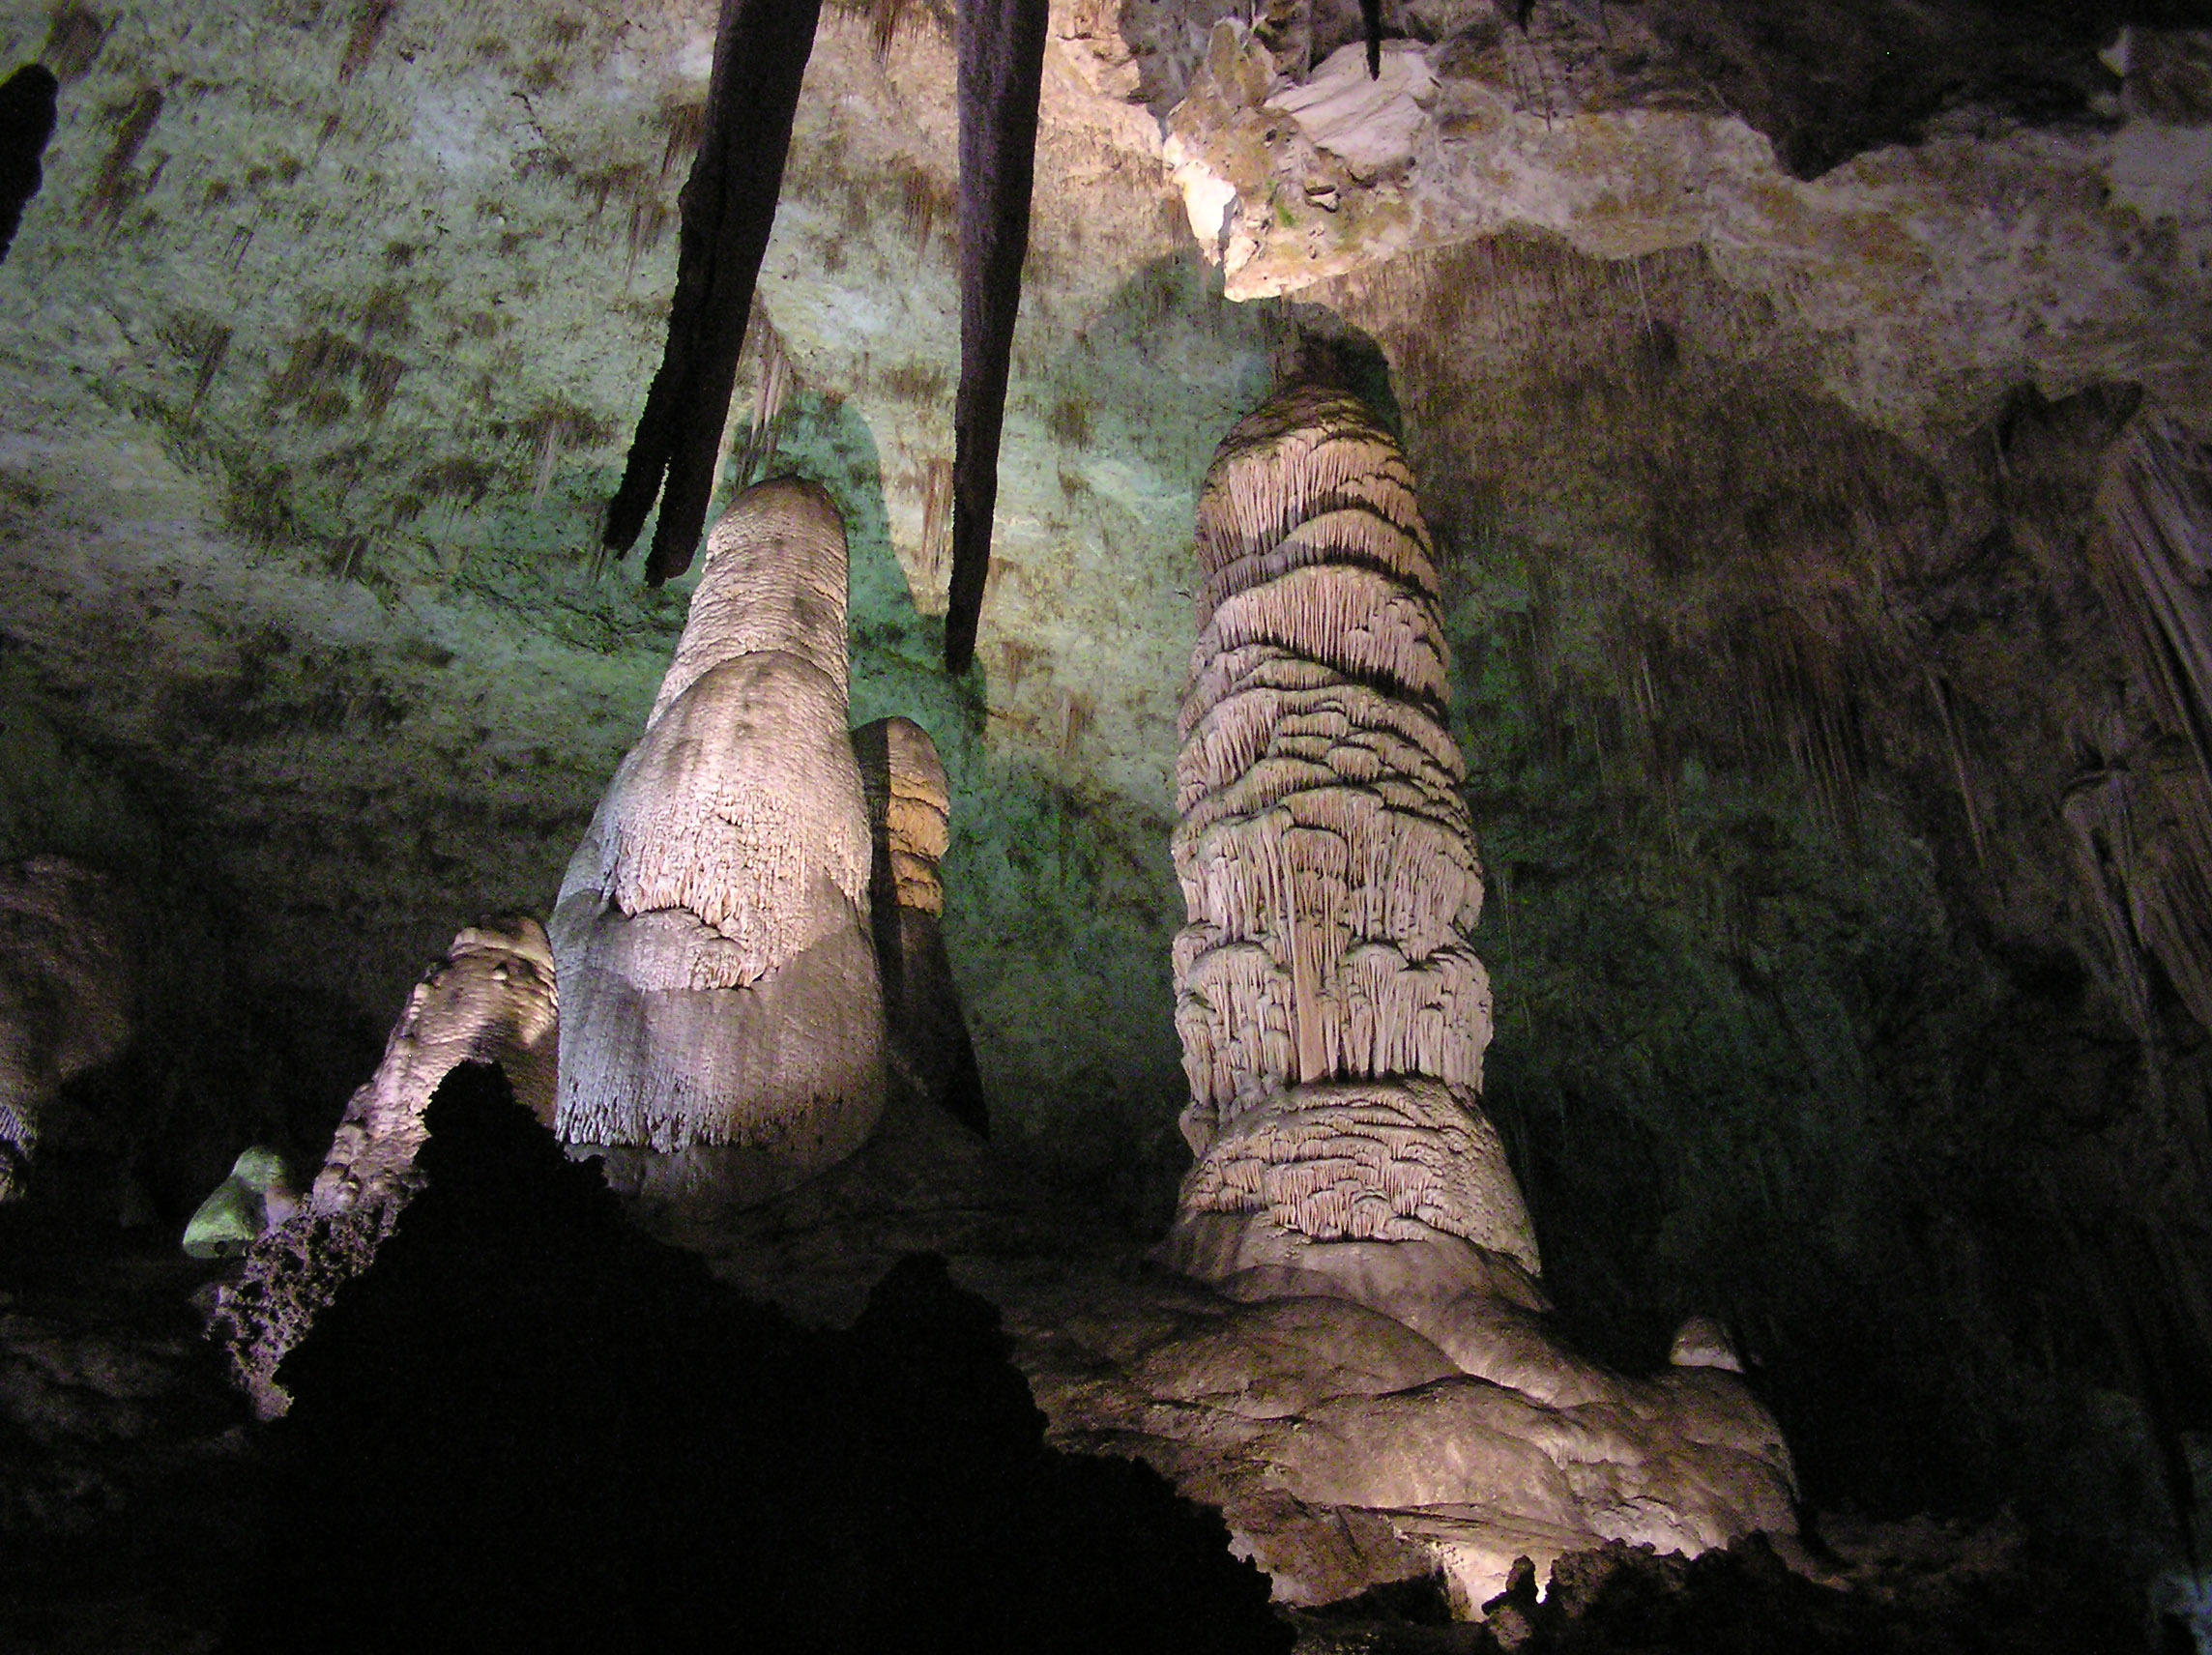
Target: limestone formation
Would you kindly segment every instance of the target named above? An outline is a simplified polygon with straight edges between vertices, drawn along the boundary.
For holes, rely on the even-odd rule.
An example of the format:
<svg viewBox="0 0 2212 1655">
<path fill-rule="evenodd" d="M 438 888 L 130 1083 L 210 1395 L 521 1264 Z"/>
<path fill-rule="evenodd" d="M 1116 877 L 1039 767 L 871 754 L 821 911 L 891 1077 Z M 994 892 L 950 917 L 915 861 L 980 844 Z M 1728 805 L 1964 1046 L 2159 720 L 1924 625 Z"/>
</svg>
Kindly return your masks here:
<svg viewBox="0 0 2212 1655">
<path fill-rule="evenodd" d="M 102 876 L 58 857 L 41 856 L 0 869 L 0 1203 L 22 1196 L 47 1113 L 64 1083 L 120 1054 L 135 1029 L 131 965 L 112 892 Z"/>
<path fill-rule="evenodd" d="M 2079 780 L 2063 805 L 2137 1027 L 2149 1028 L 2151 999 L 2143 956 L 2155 958 L 2193 1017 L 2212 1028 L 2212 945 L 2203 921 L 2212 905 L 2212 450 L 2170 415 L 2154 405 L 2138 414 L 2105 463 L 2088 550 L 2101 595 L 2114 620 L 2124 657 L 2172 752 L 2148 742 L 2131 761 Z"/>
<path fill-rule="evenodd" d="M 413 1191 L 415 1158 L 423 1139 L 422 1113 L 443 1076 L 463 1060 L 499 1061 L 519 1098 L 544 1123 L 552 1122 L 558 1017 L 553 960 L 543 927 L 533 917 L 508 915 L 462 928 L 445 957 L 432 965 L 412 991 L 406 1009 L 392 1031 L 378 1070 L 351 1098 L 307 1199 L 315 1211 L 339 1213 L 402 1198 Z"/>
<path fill-rule="evenodd" d="M 238 1156 L 229 1175 L 199 1205 L 187 1223 L 182 1239 L 183 1251 L 189 1257 L 208 1260 L 243 1256 L 265 1231 L 287 1221 L 300 1209 L 289 1173 L 279 1152 L 265 1146 L 251 1146 Z"/>
<path fill-rule="evenodd" d="M 1441 722 L 1446 670 L 1433 557 L 1406 462 L 1358 402 L 1337 392 L 1304 387 L 1278 397 L 1238 426 L 1219 450 L 1200 501 L 1197 535 L 1207 609 L 1184 697 L 1174 857 L 1189 918 L 1174 948 L 1178 1020 L 1193 1099 L 1183 1126 L 1200 1162 L 1186 1184 L 1178 1244 L 1187 1265 L 1199 1261 L 1198 1215 L 1237 1213 L 1316 1241 L 1459 1236 L 1536 1270 L 1534 1238 L 1509 1167 L 1476 1102 L 1491 1018 L 1488 979 L 1464 939 L 1481 910 L 1481 875 L 1460 785 L 1465 766 Z"/>
<path fill-rule="evenodd" d="M 345 1282 L 364 1271 L 422 1179 L 417 1169 L 428 1103 L 447 1074 L 463 1062 L 500 1063 L 518 1100 L 548 1127 L 554 1114 L 558 1011 L 553 955 L 542 925 L 528 915 L 501 915 L 466 926 L 413 988 L 373 1076 L 350 1097 L 322 1166 L 297 1207 L 279 1182 L 272 1184 L 262 1151 L 247 1150 L 230 1176 L 194 1217 L 185 1249 L 202 1256 L 227 1256 L 242 1235 L 245 1261 L 237 1276 L 218 1289 L 209 1332 L 224 1348 L 233 1377 L 264 1419 L 283 1413 L 290 1400 L 276 1379 L 277 1366 Z"/>
<path fill-rule="evenodd" d="M 1562 1347 L 1549 1326 L 1533 1229 L 1498 1132 L 1480 1108 L 1483 1052 L 1492 1031 L 1490 984 L 1468 941 L 1483 898 L 1459 754 L 1442 724 L 1447 675 L 1434 562 L 1404 458 L 1359 403 L 1338 392 L 1306 387 L 1282 393 L 1230 434 L 1201 493 L 1202 629 L 1184 697 L 1173 856 L 1188 912 L 1172 959 L 1191 1101 L 1182 1124 L 1196 1156 L 1163 1259 L 1239 1305 L 1206 1329 L 1150 1346 L 1129 1371 L 1142 1393 L 1269 1423 L 1215 1431 L 1209 1485 L 1248 1549 L 1290 1601 L 1324 1601 L 1388 1577 L 1400 1547 L 1443 1569 L 1462 1607 L 1487 1602 L 1520 1555 L 1539 1562 L 1613 1539 L 1696 1553 L 1752 1530 L 1792 1527 L 1793 1472 L 1780 1432 L 1745 1387 L 1726 1332 L 1703 1317 L 1685 1322 L 1665 1377 L 1639 1382 L 1610 1373 Z M 1352 1367 L 1382 1322 L 1399 1358 L 1398 1381 Z M 1224 1405 L 1228 1374 L 1241 1374 L 1239 1402 Z"/>
<path fill-rule="evenodd" d="M 950 790 L 929 733 L 910 719 L 893 716 L 855 730 L 853 741 L 866 798 L 872 843 L 870 897 L 877 958 L 884 996 L 888 1062 L 918 1095 L 944 1108 L 979 1133 L 988 1133 L 988 1119 L 972 1043 L 943 942 L 944 892 L 938 866 L 949 844 Z"/>
<path fill-rule="evenodd" d="M 565 877 L 550 930 L 562 1000 L 557 1133 L 579 1152 L 605 1153 L 610 1178 L 644 1191 L 749 1202 L 797 1182 L 851 1153 L 871 1132 L 883 1106 L 883 1006 L 868 916 L 872 847 L 861 779 L 846 726 L 846 543 L 836 507 L 818 485 L 783 478 L 749 488 L 713 532 L 685 628 L 643 738 L 621 764 Z"/>
</svg>

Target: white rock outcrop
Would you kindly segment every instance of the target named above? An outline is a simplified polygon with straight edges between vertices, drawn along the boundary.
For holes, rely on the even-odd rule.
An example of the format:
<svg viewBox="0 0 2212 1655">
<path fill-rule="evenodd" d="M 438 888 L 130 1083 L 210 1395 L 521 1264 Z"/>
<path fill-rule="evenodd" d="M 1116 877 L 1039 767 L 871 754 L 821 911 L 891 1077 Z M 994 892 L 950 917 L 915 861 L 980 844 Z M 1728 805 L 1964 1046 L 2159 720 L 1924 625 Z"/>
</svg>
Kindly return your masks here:
<svg viewBox="0 0 2212 1655">
<path fill-rule="evenodd" d="M 421 1182 L 415 1160 L 426 1137 L 423 1116 L 441 1082 L 463 1061 L 497 1061 L 520 1102 L 550 1126 L 556 1093 L 558 1004 L 553 955 L 543 927 L 531 915 L 486 917 L 463 928 L 412 990 L 373 1075 L 350 1097 L 329 1150 L 304 1200 L 295 1203 L 266 1168 L 276 1157 L 250 1149 L 202 1209 L 186 1238 L 186 1249 L 221 1257 L 242 1228 L 257 1226 L 237 1274 L 218 1289 L 209 1319 L 209 1335 L 223 1349 L 232 1378 L 265 1420 L 284 1413 L 291 1399 L 276 1378 L 278 1366 L 346 1282 L 365 1270 Z"/>
<path fill-rule="evenodd" d="M 446 955 L 426 971 L 391 1033 L 376 1073 L 352 1095 L 306 1198 L 311 1210 L 335 1214 L 402 1198 L 414 1188 L 414 1159 L 424 1138 L 422 1114 L 444 1076 L 464 1060 L 498 1061 L 520 1101 L 550 1126 L 555 1095 L 558 1004 L 551 945 L 539 921 L 525 915 L 482 919 L 459 931 Z"/>
<path fill-rule="evenodd" d="M 846 726 L 846 542 L 837 508 L 819 485 L 784 478 L 751 487 L 713 530 L 685 627 L 643 738 L 623 761 L 566 873 L 550 928 L 563 1009 L 555 1131 L 580 1153 L 605 1153 L 611 1179 L 639 1191 L 743 1203 L 787 1187 L 849 1155 L 872 1131 L 883 1106 L 883 1007 L 869 918 L 872 844 L 861 779 Z"/>
</svg>

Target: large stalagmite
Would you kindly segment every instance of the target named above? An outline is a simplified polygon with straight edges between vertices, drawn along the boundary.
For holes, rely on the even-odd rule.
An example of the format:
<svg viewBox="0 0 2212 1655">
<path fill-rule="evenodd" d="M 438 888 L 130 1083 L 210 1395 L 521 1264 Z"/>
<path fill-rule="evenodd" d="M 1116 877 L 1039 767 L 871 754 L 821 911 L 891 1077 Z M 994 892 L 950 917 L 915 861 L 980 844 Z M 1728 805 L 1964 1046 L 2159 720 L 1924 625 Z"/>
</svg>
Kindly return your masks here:
<svg viewBox="0 0 2212 1655">
<path fill-rule="evenodd" d="M 624 760 L 566 874 L 550 929 L 563 1004 L 556 1132 L 580 1151 L 604 1152 L 612 1180 L 649 1195 L 713 1202 L 759 1200 L 844 1158 L 873 1130 L 883 1104 L 883 1014 L 869 918 L 871 841 L 860 777 L 846 726 L 846 542 L 836 508 L 819 486 L 786 478 L 750 488 L 710 535 L 703 576 L 644 737 Z"/>
<path fill-rule="evenodd" d="M 1481 1109 L 1482 1058 L 1492 1031 L 1490 984 L 1468 941 L 1483 898 L 1459 754 L 1443 726 L 1447 673 L 1434 559 L 1405 458 L 1358 401 L 1325 388 L 1284 392 L 1233 431 L 1216 455 L 1198 507 L 1203 625 L 1184 692 L 1174 857 L 1189 918 L 1173 950 L 1177 1011 L 1191 1096 L 1182 1126 L 1196 1155 L 1162 1259 L 1243 1305 L 1210 1330 L 1204 1361 L 1172 1341 L 1146 1358 L 1167 1397 L 1187 1402 L 1175 1376 L 1209 1373 L 1232 1348 L 1251 1383 L 1284 1365 L 1278 1307 L 1301 1304 L 1300 1362 L 1321 1377 L 1375 1344 L 1377 1312 L 1433 1361 L 1409 1366 L 1402 1390 L 1374 1385 L 1300 1408 L 1301 1420 L 1252 1445 L 1268 1485 L 1309 1507 L 1361 1510 L 1443 1568 L 1465 1608 L 1491 1597 L 1518 1554 L 1538 1562 L 1612 1538 L 1696 1553 L 1753 1529 L 1791 1528 L 1792 1469 L 1775 1424 L 1733 1374 L 1726 1342 L 1703 1321 L 1660 1379 L 1631 1381 L 1568 1351 L 1550 1329 L 1532 1225 L 1498 1133 Z M 1286 1598 L 1312 1600 L 1355 1590 L 1367 1578 L 1321 1529 L 1263 1491 L 1230 1500 L 1230 1520 Z"/>
<path fill-rule="evenodd" d="M 1308 387 L 1281 395 L 1237 428 L 1218 453 L 1198 507 L 1206 614 L 1183 704 L 1174 858 L 1190 917 L 1174 949 L 1178 1016 L 1192 1096 L 1183 1128 L 1200 1160 L 1187 1182 L 1173 1252 L 1185 1266 L 1208 1276 L 1241 1267 L 1218 1250 L 1278 1252 L 1278 1238 L 1410 1241 L 1454 1235 L 1533 1273 L 1538 1266 L 1531 1227 L 1496 1134 L 1477 1104 L 1491 1015 L 1488 978 L 1465 942 L 1483 895 L 1457 750 L 1441 723 L 1446 678 L 1433 558 L 1404 457 L 1353 398 Z"/>
</svg>

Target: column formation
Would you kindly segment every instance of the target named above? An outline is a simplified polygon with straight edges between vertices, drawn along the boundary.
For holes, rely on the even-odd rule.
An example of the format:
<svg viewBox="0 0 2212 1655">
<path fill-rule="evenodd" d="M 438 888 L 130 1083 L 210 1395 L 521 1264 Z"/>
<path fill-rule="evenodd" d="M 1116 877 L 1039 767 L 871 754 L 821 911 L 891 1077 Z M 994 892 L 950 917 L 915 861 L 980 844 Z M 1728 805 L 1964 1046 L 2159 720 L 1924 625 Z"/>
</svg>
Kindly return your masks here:
<svg viewBox="0 0 2212 1655">
<path fill-rule="evenodd" d="M 1492 1031 L 1489 980 L 1465 939 L 1479 915 L 1483 885 L 1462 785 L 1465 764 L 1444 726 L 1448 682 L 1434 556 L 1408 464 L 1394 440 L 1353 396 L 1302 386 L 1280 394 L 1237 426 L 1214 456 L 1197 509 L 1202 626 L 1182 702 L 1174 859 L 1189 917 L 1174 947 L 1176 1015 L 1191 1094 L 1182 1128 L 1199 1161 L 1182 1187 L 1181 1263 L 1206 1274 L 1191 1234 L 1200 1214 L 1231 1214 L 1307 1241 L 1420 1239 L 1443 1232 L 1536 1269 L 1532 1229 L 1495 1130 L 1479 1107 L 1483 1052 Z"/>
<path fill-rule="evenodd" d="M 888 1061 L 918 1096 L 943 1108 L 978 1133 L 988 1135 L 988 1118 L 971 1040 L 943 940 L 944 892 L 939 866 L 949 846 L 950 798 L 947 778 L 932 739 L 920 725 L 901 715 L 863 725 L 852 735 L 866 798 L 872 839 L 871 909 L 885 1007 Z"/>
</svg>

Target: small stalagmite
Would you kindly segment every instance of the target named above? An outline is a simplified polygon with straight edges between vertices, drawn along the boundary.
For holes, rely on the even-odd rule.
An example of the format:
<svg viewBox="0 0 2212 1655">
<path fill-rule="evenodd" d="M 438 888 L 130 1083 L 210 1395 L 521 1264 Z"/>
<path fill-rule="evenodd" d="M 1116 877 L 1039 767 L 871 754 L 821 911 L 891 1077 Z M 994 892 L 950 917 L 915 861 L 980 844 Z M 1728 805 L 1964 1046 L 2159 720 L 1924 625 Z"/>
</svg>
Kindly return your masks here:
<svg viewBox="0 0 2212 1655">
<path fill-rule="evenodd" d="M 554 962 L 545 930 L 534 916 L 506 914 L 467 925 L 414 987 L 373 1076 L 350 1097 L 323 1164 L 299 1205 L 259 1199 L 254 1208 L 270 1222 L 248 1245 L 239 1274 L 218 1290 L 209 1333 L 223 1347 L 234 1379 L 265 1419 L 283 1413 L 290 1400 L 276 1379 L 277 1366 L 345 1282 L 364 1270 L 422 1180 L 415 1165 L 425 1137 L 424 1111 L 445 1075 L 464 1061 L 495 1061 L 506 1071 L 516 1096 L 544 1125 L 552 1124 L 558 1017 Z M 246 1172 L 249 1151 L 228 1181 L 235 1185 Z"/>
<path fill-rule="evenodd" d="M 555 1130 L 575 1153 L 603 1154 L 611 1182 L 647 1198 L 708 1206 L 762 1200 L 845 1158 L 870 1135 L 883 1110 L 883 1003 L 869 919 L 872 847 L 861 779 L 846 726 L 846 540 L 837 508 L 820 486 L 786 477 L 749 488 L 713 531 L 684 633 L 642 739 L 621 764 L 565 877 L 550 928 L 563 1009 Z"/>
<path fill-rule="evenodd" d="M 1239 1304 L 1194 1338 L 1171 1339 L 1147 1355 L 1137 1380 L 1160 1401 L 1208 1408 L 1206 1372 L 1289 1376 L 1276 1388 L 1299 1401 L 1250 1443 L 1254 1488 L 1233 1453 L 1214 1472 L 1233 1528 L 1289 1601 L 1324 1602 L 1386 1578 L 1343 1552 L 1345 1513 L 1369 1525 L 1377 1557 L 1397 1544 L 1421 1552 L 1469 1611 L 1501 1588 L 1515 1557 L 1551 1558 L 1613 1539 L 1696 1553 L 1753 1530 L 1792 1526 L 1793 1470 L 1774 1421 L 1741 1383 L 1724 1332 L 1701 1318 L 1686 1323 L 1666 1375 L 1639 1381 L 1607 1372 L 1561 1345 L 1548 1319 L 1532 1225 L 1499 1137 L 1479 1103 L 1493 1008 L 1487 973 L 1468 944 L 1483 897 L 1460 755 L 1443 725 L 1448 676 L 1434 559 L 1403 455 L 1358 401 L 1331 389 L 1295 388 L 1236 428 L 1216 455 L 1198 507 L 1202 629 L 1184 692 L 1173 857 L 1188 913 L 1172 956 L 1190 1100 L 1182 1124 L 1196 1157 L 1161 1259 Z M 1379 1316 L 1412 1355 L 1399 1387 L 1360 1369 L 1349 1390 L 1326 1388 L 1375 1346 Z M 1284 1307 L 1297 1306 L 1295 1350 L 1285 1344 Z"/>
<path fill-rule="evenodd" d="M 554 1101 L 558 1015 L 554 964 L 545 930 L 537 918 L 501 915 L 462 928 L 447 952 L 415 986 L 373 1077 L 353 1094 L 306 1200 L 311 1210 L 339 1213 L 403 1197 L 413 1189 L 415 1157 L 423 1140 L 422 1113 L 441 1080 L 461 1061 L 497 1061 L 506 1071 L 518 1099 L 550 1127 Z"/>
<path fill-rule="evenodd" d="M 871 909 L 886 1014 L 887 1058 L 891 1067 L 918 1096 L 937 1105 L 978 1133 L 988 1135 L 988 1116 L 971 1039 L 942 939 L 944 893 L 938 867 L 949 845 L 950 805 L 947 779 L 929 733 L 908 718 L 893 716 L 856 729 L 852 739 L 865 792 L 872 838 Z"/>
</svg>

